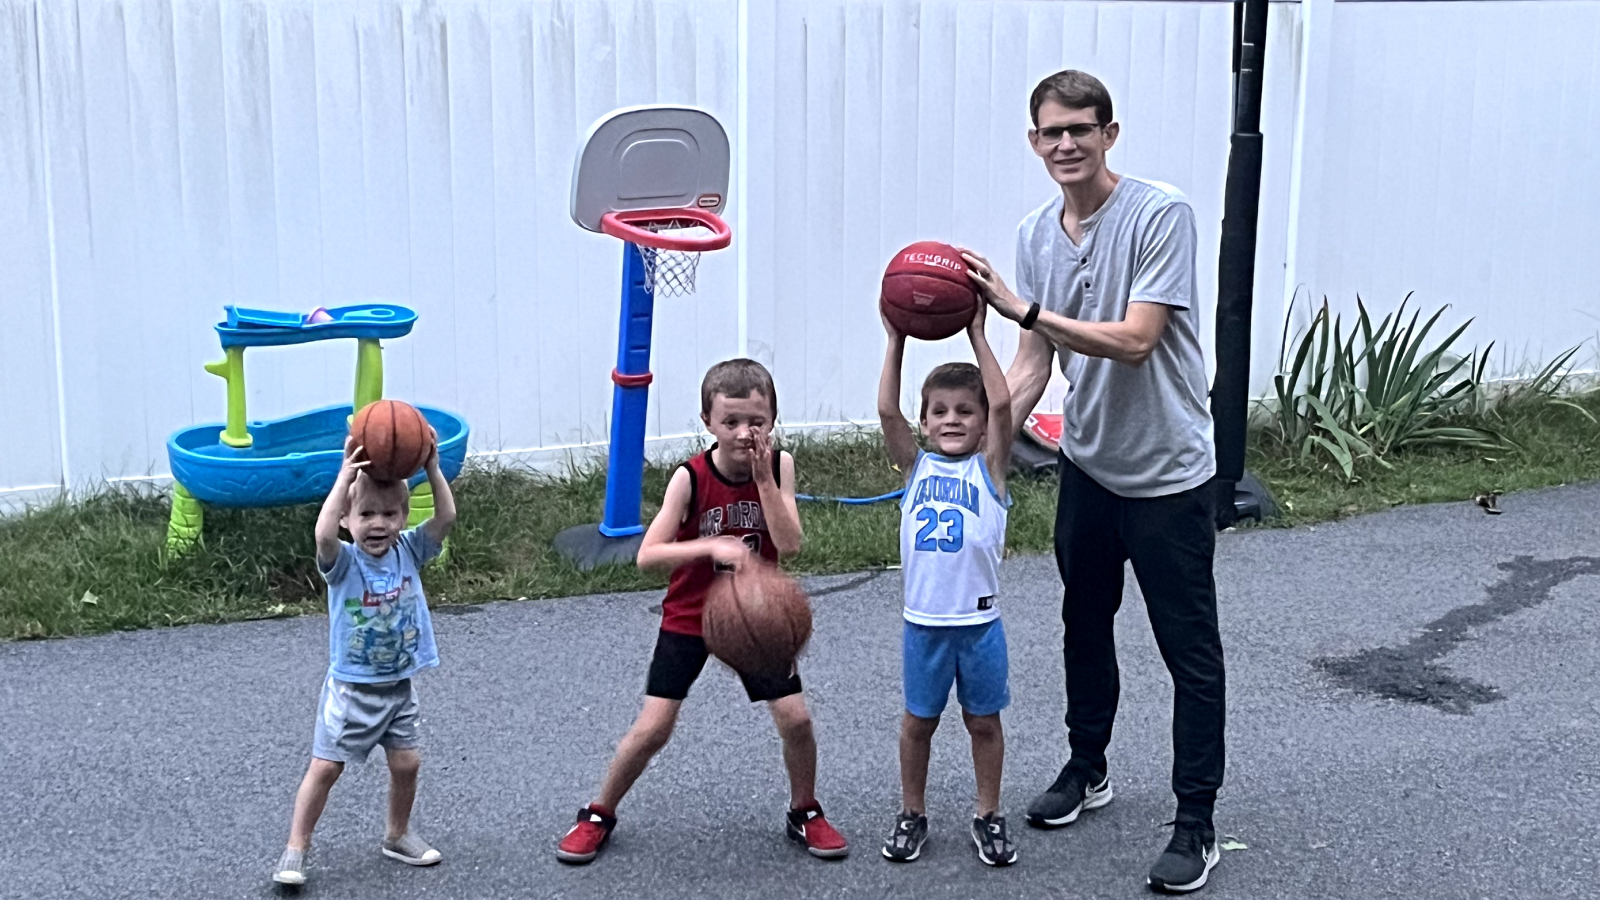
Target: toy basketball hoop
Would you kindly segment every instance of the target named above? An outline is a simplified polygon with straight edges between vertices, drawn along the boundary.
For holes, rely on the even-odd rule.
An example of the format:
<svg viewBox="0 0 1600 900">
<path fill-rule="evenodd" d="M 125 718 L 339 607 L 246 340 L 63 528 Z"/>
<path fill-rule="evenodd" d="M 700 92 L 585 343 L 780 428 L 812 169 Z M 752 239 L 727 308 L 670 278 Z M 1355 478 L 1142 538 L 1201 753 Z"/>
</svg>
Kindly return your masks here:
<svg viewBox="0 0 1600 900">
<path fill-rule="evenodd" d="M 606 213 L 600 221 L 603 232 L 635 246 L 643 260 L 645 289 L 664 296 L 685 296 L 694 293 L 696 274 L 701 253 L 725 248 L 731 243 L 731 231 L 725 222 L 713 213 L 692 207 L 675 209 L 629 210 Z"/>
<path fill-rule="evenodd" d="M 624 241 L 618 355 L 611 377 L 614 384 L 604 515 L 602 523 L 568 529 L 557 535 L 554 546 L 582 569 L 613 562 L 633 562 L 644 529 L 640 514 L 648 388 L 653 378 L 649 366 L 654 297 L 693 294 L 701 253 L 727 248 L 732 240 L 731 228 L 720 217 L 727 196 L 730 156 L 727 135 L 713 115 L 693 107 L 662 105 L 620 108 L 594 123 L 580 146 L 573 174 L 571 213 L 574 222 L 588 231 L 606 234 Z"/>
</svg>

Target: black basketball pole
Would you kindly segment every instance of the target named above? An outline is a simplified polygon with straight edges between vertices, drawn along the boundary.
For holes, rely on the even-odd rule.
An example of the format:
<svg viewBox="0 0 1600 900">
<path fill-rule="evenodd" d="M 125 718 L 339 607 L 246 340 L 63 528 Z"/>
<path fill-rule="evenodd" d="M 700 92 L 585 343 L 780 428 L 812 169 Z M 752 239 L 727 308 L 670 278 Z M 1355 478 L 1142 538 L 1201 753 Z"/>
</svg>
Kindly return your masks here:
<svg viewBox="0 0 1600 900">
<path fill-rule="evenodd" d="M 1242 518 L 1262 519 L 1271 514 L 1271 502 L 1259 481 L 1245 472 L 1245 449 L 1247 436 L 1253 290 L 1263 144 L 1260 117 L 1268 0 L 1244 0 L 1234 3 L 1233 118 L 1220 245 L 1216 323 L 1216 373 L 1211 396 L 1217 458 L 1217 527 L 1229 527 Z"/>
</svg>

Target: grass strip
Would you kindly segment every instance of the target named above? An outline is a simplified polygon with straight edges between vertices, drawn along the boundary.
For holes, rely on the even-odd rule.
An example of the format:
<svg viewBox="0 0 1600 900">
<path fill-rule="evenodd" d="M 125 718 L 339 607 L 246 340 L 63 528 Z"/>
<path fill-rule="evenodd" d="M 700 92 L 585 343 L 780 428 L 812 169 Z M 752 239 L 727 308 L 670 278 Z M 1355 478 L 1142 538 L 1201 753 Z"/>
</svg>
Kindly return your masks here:
<svg viewBox="0 0 1600 900">
<path fill-rule="evenodd" d="M 163 552 L 169 506 L 163 491 L 121 487 L 70 504 L 58 502 L 0 522 L 0 639 L 44 638 L 203 622 L 221 622 L 323 611 L 324 584 L 314 568 L 312 531 L 319 504 L 255 510 L 208 509 L 203 545 L 175 560 Z M 1295 451 L 1255 441 L 1249 466 L 1267 481 L 1284 511 L 1273 527 L 1320 522 L 1409 503 L 1461 501 L 1492 491 L 1513 491 L 1600 479 L 1600 427 L 1570 404 L 1531 402 L 1498 413 L 1496 425 L 1519 445 L 1496 454 L 1457 449 L 1417 450 L 1392 457 L 1388 468 L 1368 460 L 1357 467 L 1353 484 L 1325 460 L 1300 458 Z M 603 504 L 604 476 L 596 467 L 554 477 L 510 468 L 472 465 L 457 482 L 459 517 L 448 562 L 424 573 L 430 602 L 437 605 L 515 598 L 539 598 L 663 587 L 664 578 L 624 566 L 579 573 L 550 549 L 552 536 L 567 526 L 596 521 Z M 892 503 L 853 507 L 823 502 L 801 504 L 806 546 L 790 569 L 805 574 L 850 572 L 898 563 L 898 508 Z M 791 440 L 801 492 L 829 496 L 872 496 L 900 487 L 900 474 L 891 467 L 876 432 L 864 431 L 823 440 Z M 1053 478 L 1015 478 L 1007 554 L 1049 551 L 1056 485 Z M 650 467 L 644 481 L 646 521 L 654 514 L 671 468 Z M 1572 402 L 1600 417 L 1600 392 Z"/>
</svg>

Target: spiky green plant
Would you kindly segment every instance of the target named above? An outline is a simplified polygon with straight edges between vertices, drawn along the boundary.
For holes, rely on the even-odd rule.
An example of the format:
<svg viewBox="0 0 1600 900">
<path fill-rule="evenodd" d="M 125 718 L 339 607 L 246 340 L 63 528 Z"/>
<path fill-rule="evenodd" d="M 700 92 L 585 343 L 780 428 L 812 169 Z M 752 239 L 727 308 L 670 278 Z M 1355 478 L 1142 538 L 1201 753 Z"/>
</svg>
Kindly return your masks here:
<svg viewBox="0 0 1600 900">
<path fill-rule="evenodd" d="M 1431 345 L 1430 336 L 1448 306 L 1422 320 L 1420 311 L 1406 312 L 1411 300 L 1409 293 L 1396 311 L 1376 321 L 1358 296 L 1356 325 L 1346 335 L 1341 316 L 1333 314 L 1325 298 L 1306 329 L 1291 339 L 1286 319 L 1278 374 L 1274 379 L 1276 402 L 1267 433 L 1285 446 L 1297 450 L 1302 460 L 1325 455 L 1349 481 L 1355 480 L 1358 460 L 1366 459 L 1386 468 L 1393 454 L 1412 447 L 1503 449 L 1513 444 L 1506 435 L 1482 422 L 1490 403 L 1484 389 L 1484 374 L 1492 345 L 1463 355 L 1452 350 L 1473 321 L 1469 320 Z M 1555 398 L 1577 347 L 1559 356 L 1519 390 L 1554 402 L 1570 404 Z M 1471 413 L 1480 414 L 1474 424 L 1463 424 Z"/>
</svg>

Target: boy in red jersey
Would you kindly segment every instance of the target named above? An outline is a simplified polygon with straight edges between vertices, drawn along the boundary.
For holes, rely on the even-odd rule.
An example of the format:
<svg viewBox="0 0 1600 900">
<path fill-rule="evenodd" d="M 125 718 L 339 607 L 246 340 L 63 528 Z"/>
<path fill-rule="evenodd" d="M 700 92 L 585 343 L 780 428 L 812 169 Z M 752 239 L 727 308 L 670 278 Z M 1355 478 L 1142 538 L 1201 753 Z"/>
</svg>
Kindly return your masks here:
<svg viewBox="0 0 1600 900">
<path fill-rule="evenodd" d="M 683 700 L 709 658 L 702 635 L 701 616 L 709 587 L 718 573 L 750 563 L 752 554 L 771 564 L 800 550 L 802 535 L 795 497 L 794 460 L 787 452 L 773 450 L 770 435 L 776 415 L 776 395 L 770 372 L 752 359 L 733 359 L 711 367 L 701 387 L 702 420 L 717 443 L 678 468 L 669 482 L 660 511 L 646 532 L 636 560 L 641 568 L 665 568 L 673 571 L 662 609 L 662 625 L 649 669 L 645 703 L 635 723 L 619 744 L 596 801 L 579 811 L 577 821 L 558 845 L 557 858 L 566 863 L 585 864 L 596 858 L 616 824 L 615 807 L 671 736 Z M 849 852 L 845 839 L 827 822 L 814 796 L 816 746 L 798 672 L 792 670 L 785 678 L 739 674 L 751 702 L 766 701 L 781 736 L 791 795 L 785 833 L 820 858 L 842 858 Z"/>
</svg>

